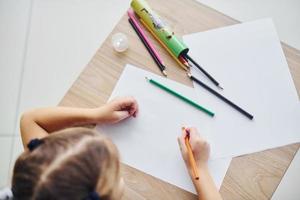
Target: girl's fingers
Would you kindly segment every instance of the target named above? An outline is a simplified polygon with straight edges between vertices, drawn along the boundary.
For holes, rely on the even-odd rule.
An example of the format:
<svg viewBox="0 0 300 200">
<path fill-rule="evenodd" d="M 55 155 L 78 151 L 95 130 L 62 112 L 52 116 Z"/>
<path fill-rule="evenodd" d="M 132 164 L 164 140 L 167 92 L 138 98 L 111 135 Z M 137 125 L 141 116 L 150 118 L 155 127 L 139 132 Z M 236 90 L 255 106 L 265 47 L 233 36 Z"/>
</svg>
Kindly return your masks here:
<svg viewBox="0 0 300 200">
<path fill-rule="evenodd" d="M 184 127 L 183 126 L 181 135 L 182 136 L 178 137 L 178 141 L 180 145 L 182 152 L 182 153 L 186 153 L 187 151 L 185 143 L 185 139 L 187 135 L 187 132 L 186 132 Z"/>
<path fill-rule="evenodd" d="M 136 117 L 137 116 L 139 112 L 139 108 L 138 104 L 136 104 L 136 108 L 134 113 L 133 116 Z"/>
<path fill-rule="evenodd" d="M 194 137 L 199 135 L 197 129 L 195 127 L 192 127 L 188 128 L 190 133 L 190 137 Z"/>
<path fill-rule="evenodd" d="M 185 138 L 187 137 L 187 133 L 186 128 L 183 127 L 182 130 L 181 136 L 177 138 L 178 142 L 181 152 L 182 156 L 184 161 L 187 166 L 187 168 L 189 168 L 188 155 L 187 148 L 185 142 Z"/>
<path fill-rule="evenodd" d="M 202 138 L 199 134 L 196 128 L 192 127 L 190 129 L 189 127 L 190 133 L 190 142 L 193 143 L 197 140 L 199 139 L 203 139 Z"/>
<path fill-rule="evenodd" d="M 128 112 L 126 111 L 117 111 L 116 113 L 117 117 L 117 121 L 120 121 L 125 119 L 130 116 Z"/>
<path fill-rule="evenodd" d="M 139 111 L 138 101 L 137 103 L 136 99 L 133 98 L 134 100 L 132 108 L 133 108 L 133 115 L 135 118 L 138 113 Z"/>
<path fill-rule="evenodd" d="M 121 101 L 121 107 L 120 105 L 121 110 L 126 110 L 128 111 L 130 115 L 135 116 L 137 115 L 138 111 L 138 104 L 136 100 L 132 97 L 124 97 Z"/>
<path fill-rule="evenodd" d="M 181 153 L 183 159 L 186 163 L 186 148 L 184 143 L 182 139 L 182 137 L 178 137 L 177 139 L 178 143 Z"/>
<path fill-rule="evenodd" d="M 138 105 L 137 104 L 133 104 L 129 109 L 130 116 L 131 115 L 135 117 L 137 115 L 138 111 Z"/>
<path fill-rule="evenodd" d="M 183 141 L 188 134 L 189 130 L 189 128 L 183 127 L 182 127 L 182 134 L 181 135 L 183 139 Z"/>
</svg>

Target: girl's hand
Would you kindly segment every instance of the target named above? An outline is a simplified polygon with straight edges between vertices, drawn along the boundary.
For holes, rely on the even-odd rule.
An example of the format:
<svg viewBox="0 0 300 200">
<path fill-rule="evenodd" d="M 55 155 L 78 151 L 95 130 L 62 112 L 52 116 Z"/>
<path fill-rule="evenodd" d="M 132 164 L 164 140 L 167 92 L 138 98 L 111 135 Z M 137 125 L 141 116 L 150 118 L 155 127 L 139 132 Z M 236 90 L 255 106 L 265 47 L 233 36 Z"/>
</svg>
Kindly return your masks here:
<svg viewBox="0 0 300 200">
<path fill-rule="evenodd" d="M 210 147 L 208 143 L 199 135 L 197 129 L 195 128 L 186 128 L 186 130 L 188 130 L 190 134 L 190 138 L 189 140 L 197 166 L 199 169 L 207 167 L 207 163 L 209 156 L 210 151 Z M 192 169 L 189 162 L 187 149 L 185 143 L 185 138 L 187 135 L 187 131 L 183 131 L 182 136 L 178 137 L 178 141 L 181 152 L 186 165 L 188 170 L 190 174 L 192 173 Z"/>
<path fill-rule="evenodd" d="M 136 100 L 132 97 L 119 97 L 114 99 L 102 107 L 96 109 L 94 114 L 96 123 L 107 123 L 111 124 L 119 122 L 131 116 L 136 117 L 138 112 L 138 104 Z"/>
<path fill-rule="evenodd" d="M 195 128 L 186 128 L 190 134 L 189 136 L 189 140 L 191 147 L 199 172 L 200 179 L 195 179 L 193 171 L 189 161 L 187 149 L 185 143 L 185 138 L 187 135 L 187 131 L 183 131 L 182 136 L 178 137 L 178 141 L 182 155 L 186 165 L 192 181 L 194 185 L 198 195 L 198 199 L 207 199 L 222 200 L 222 198 L 216 187 L 212 178 L 209 171 L 207 164 L 209 156 L 210 150 L 209 144 L 200 136 Z"/>
</svg>

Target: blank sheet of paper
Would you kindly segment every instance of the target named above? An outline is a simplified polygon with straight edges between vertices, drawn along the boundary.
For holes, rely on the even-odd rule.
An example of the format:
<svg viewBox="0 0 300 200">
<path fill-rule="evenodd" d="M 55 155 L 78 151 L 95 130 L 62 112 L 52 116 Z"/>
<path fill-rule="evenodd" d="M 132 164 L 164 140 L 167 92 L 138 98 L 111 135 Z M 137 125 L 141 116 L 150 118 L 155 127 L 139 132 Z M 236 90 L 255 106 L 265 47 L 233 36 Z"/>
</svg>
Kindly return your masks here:
<svg viewBox="0 0 300 200">
<path fill-rule="evenodd" d="M 111 138 L 118 148 L 123 162 L 146 173 L 182 188 L 191 192 L 195 192 L 181 156 L 177 141 L 177 137 L 181 135 L 181 126 L 194 126 L 200 128 L 205 126 L 209 127 L 210 123 L 202 123 L 207 121 L 212 122 L 213 120 L 206 114 L 198 110 L 179 99 L 169 94 L 146 81 L 145 77 L 151 78 L 163 84 L 192 99 L 196 100 L 195 91 L 191 88 L 135 67 L 127 65 L 112 93 L 110 99 L 119 96 L 133 96 L 137 99 L 139 106 L 139 113 L 137 118 L 131 118 L 117 124 L 104 126 L 97 126 L 98 130 L 106 134 Z M 213 160 L 209 162 L 209 168 L 218 187 L 220 186 L 230 164 L 231 158 Z"/>
<path fill-rule="evenodd" d="M 222 94 L 250 113 L 254 115 L 254 121 L 249 120 L 231 107 L 195 83 L 194 84 L 198 97 L 199 102 L 206 105 L 211 108 L 216 112 L 216 116 L 209 130 L 205 130 L 204 133 L 209 133 L 212 145 L 212 157 L 216 158 L 230 156 L 237 156 L 293 143 L 300 141 L 300 106 L 297 94 L 274 26 L 271 19 L 259 20 L 189 35 L 184 37 L 184 41 L 190 47 L 190 55 L 224 86 L 224 91 L 217 90 Z M 213 88 L 215 88 L 198 70 L 192 68 L 192 73 L 201 80 L 205 82 Z"/>
</svg>

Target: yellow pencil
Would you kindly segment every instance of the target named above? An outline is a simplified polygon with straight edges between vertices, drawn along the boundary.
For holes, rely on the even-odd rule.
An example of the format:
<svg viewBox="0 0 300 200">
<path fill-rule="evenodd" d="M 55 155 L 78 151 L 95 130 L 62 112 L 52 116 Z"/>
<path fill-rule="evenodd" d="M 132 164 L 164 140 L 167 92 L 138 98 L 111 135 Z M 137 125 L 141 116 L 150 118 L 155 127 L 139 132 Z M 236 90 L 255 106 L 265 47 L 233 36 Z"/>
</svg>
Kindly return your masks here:
<svg viewBox="0 0 300 200">
<path fill-rule="evenodd" d="M 156 39 L 167 51 L 174 59 L 186 72 L 189 69 L 181 62 L 180 61 L 175 55 L 172 54 L 172 53 L 168 48 L 155 34 L 147 24 L 140 18 L 141 23 L 144 25 L 151 34 L 152 36 L 156 38 Z"/>
<path fill-rule="evenodd" d="M 199 174 L 196 163 L 192 150 L 191 146 L 189 141 L 190 135 L 189 131 L 184 128 L 182 128 L 182 131 L 185 131 L 187 134 L 185 138 L 185 144 L 187 148 L 188 153 L 188 157 L 190 164 L 192 168 L 194 178 L 197 180 L 199 179 Z"/>
<path fill-rule="evenodd" d="M 178 58 L 181 63 L 187 67 L 189 67 L 189 65 L 188 61 L 181 56 L 178 57 Z"/>
</svg>

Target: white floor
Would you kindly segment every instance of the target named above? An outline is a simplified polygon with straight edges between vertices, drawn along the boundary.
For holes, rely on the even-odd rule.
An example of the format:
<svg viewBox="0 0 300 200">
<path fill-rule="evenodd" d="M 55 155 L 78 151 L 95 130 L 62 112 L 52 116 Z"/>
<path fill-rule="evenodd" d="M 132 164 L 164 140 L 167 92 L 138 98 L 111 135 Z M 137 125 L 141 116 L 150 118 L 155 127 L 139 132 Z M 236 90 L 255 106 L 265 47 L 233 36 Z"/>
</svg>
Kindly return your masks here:
<svg viewBox="0 0 300 200">
<path fill-rule="evenodd" d="M 21 112 L 31 107 L 56 105 L 110 32 L 129 6 L 129 0 L 115 0 L 105 1 L 91 0 L 87 1 L 71 0 L 54 1 L 50 0 L 0 0 L 0 90 L 1 94 L 0 101 L 1 122 L 0 133 L 1 158 L 0 163 L 0 188 L 9 184 L 11 171 L 15 159 L 22 151 L 22 145 L 19 134 L 18 120 Z M 256 0 L 251 1 L 231 0 L 224 1 L 212 0 L 198 0 L 228 15 L 241 21 L 246 21 L 263 17 L 273 17 L 281 39 L 293 47 L 300 49 L 300 28 L 299 24 L 300 18 L 300 0 L 280 0 L 276 1 L 266 0 L 262 1 Z M 300 185 L 300 180 L 292 182 L 293 177 L 300 176 L 293 170 L 285 182 Z M 299 158 L 296 163 L 300 166 Z M 281 185 L 278 190 L 285 187 Z"/>
<path fill-rule="evenodd" d="M 273 195 L 272 200 L 298 200 L 300 196 L 299 188 L 300 180 L 300 174 L 299 176 L 300 168 L 300 152 L 298 149 L 298 152 L 294 158 L 288 170 L 282 180 L 277 189 Z"/>
<path fill-rule="evenodd" d="M 129 6 L 129 0 L 115 0 L 105 1 L 91 0 L 87 1 L 67 0 L 60 1 L 44 0 L 0 0 L 0 89 L 1 93 L 0 104 L 1 119 L 0 134 L 1 157 L 0 164 L 0 188 L 10 183 L 10 176 L 14 161 L 23 149 L 19 134 L 19 128 L 18 123 L 20 114 L 25 110 L 33 107 L 57 105 L 63 96 L 79 74 L 89 61 L 116 24 Z"/>
<path fill-rule="evenodd" d="M 6 1 L 0 0 L 0 42 L 1 46 L 0 51 L 0 89 L 1 93 L 0 104 L 0 109 L 1 113 L 0 120 L 1 120 L 0 133 L 1 157 L 0 164 L 1 165 L 0 172 L 0 186 L 3 186 L 7 184 L 13 144 L 15 139 L 15 132 L 17 120 L 17 113 L 19 102 L 19 94 L 23 71 L 23 65 L 27 35 L 29 16 L 31 8 L 31 1 L 24 1 L 10 0 Z"/>
<path fill-rule="evenodd" d="M 282 41 L 292 46 L 297 49 L 300 49 L 300 0 L 236 0 L 196 0 L 223 13 L 229 16 L 242 22 L 249 21 L 261 18 L 267 18 L 271 17 L 275 23 L 279 36 Z"/>
</svg>

